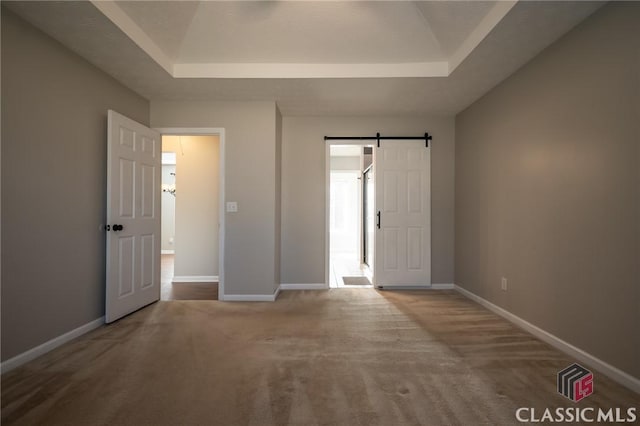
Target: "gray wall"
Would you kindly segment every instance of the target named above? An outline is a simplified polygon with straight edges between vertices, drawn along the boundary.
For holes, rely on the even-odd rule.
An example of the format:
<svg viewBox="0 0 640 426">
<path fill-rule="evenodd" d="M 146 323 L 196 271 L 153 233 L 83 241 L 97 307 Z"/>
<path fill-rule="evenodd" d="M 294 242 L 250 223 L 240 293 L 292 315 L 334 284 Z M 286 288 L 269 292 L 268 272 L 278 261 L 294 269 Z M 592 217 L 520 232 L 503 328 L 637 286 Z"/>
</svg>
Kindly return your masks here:
<svg viewBox="0 0 640 426">
<path fill-rule="evenodd" d="M 274 102 L 200 102 L 178 101 L 152 101 L 151 106 L 151 125 L 156 128 L 177 127 L 216 127 L 225 129 L 225 201 L 237 201 L 238 213 L 225 213 L 224 291 L 226 295 L 272 295 L 277 284 L 273 282 L 277 274 L 275 263 L 277 244 L 275 232 L 277 211 L 276 201 L 277 187 L 276 182 L 277 178 L 276 107 Z"/>
<path fill-rule="evenodd" d="M 219 275 L 219 136 L 178 136 L 164 135 L 162 139 L 162 150 L 176 152 L 176 169 L 175 226 L 175 244 L 174 275 L 179 282 L 181 277 L 203 276 L 210 277 Z M 174 196 L 165 194 L 165 198 Z"/>
<path fill-rule="evenodd" d="M 3 8 L 2 13 L 2 284 L 2 361 L 12 357 L 104 315 L 105 269 L 105 233 L 98 226 L 105 221 L 106 205 L 106 119 L 108 109 L 113 109 L 144 124 L 149 122 L 149 106 L 148 102 Z"/>
<path fill-rule="evenodd" d="M 376 131 L 389 136 L 420 135 L 427 131 L 433 135 L 432 162 L 432 282 L 437 283 L 453 283 L 454 268 L 453 263 L 454 223 L 454 118 L 422 117 L 283 117 L 282 179 L 282 283 L 325 283 L 325 203 L 326 197 L 325 164 L 325 135 L 342 136 L 376 135 Z"/>
<path fill-rule="evenodd" d="M 639 99 L 640 59 L 640 3 L 607 5 L 456 118 L 456 283 L 541 328 L 636 377 L 640 377 L 640 198 L 640 104 Z M 508 292 L 500 289 L 500 277 L 508 278 Z"/>
</svg>

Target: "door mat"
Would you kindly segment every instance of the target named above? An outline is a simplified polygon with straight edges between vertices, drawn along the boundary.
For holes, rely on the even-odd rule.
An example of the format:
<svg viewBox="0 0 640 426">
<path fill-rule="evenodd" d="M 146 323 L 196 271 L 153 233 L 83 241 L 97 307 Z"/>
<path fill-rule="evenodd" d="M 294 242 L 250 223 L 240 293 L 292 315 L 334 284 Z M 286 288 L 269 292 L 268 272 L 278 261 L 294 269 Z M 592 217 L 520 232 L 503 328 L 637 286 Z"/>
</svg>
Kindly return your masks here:
<svg viewBox="0 0 640 426">
<path fill-rule="evenodd" d="M 355 276 L 355 277 L 346 276 L 342 277 L 342 278 L 344 285 L 372 285 L 368 278 L 366 277 Z"/>
</svg>

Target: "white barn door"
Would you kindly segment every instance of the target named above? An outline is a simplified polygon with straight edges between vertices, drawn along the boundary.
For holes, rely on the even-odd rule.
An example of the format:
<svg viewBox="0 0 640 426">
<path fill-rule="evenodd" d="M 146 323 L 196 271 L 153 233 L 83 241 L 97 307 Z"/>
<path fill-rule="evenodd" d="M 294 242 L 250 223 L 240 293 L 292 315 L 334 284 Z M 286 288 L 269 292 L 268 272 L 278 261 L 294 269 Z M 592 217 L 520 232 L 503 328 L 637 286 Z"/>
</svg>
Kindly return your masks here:
<svg viewBox="0 0 640 426">
<path fill-rule="evenodd" d="M 376 207 L 377 217 L 375 247 L 376 258 L 374 279 L 376 287 L 423 287 L 431 285 L 431 231 L 430 172 L 430 148 L 425 147 L 425 141 L 389 140 L 381 140 L 379 148 L 375 148 Z"/>
<path fill-rule="evenodd" d="M 160 193 L 161 163 L 161 141 L 159 133 L 109 109 L 108 117 L 107 219 L 106 290 L 106 323 L 111 322 L 160 299 Z"/>
</svg>

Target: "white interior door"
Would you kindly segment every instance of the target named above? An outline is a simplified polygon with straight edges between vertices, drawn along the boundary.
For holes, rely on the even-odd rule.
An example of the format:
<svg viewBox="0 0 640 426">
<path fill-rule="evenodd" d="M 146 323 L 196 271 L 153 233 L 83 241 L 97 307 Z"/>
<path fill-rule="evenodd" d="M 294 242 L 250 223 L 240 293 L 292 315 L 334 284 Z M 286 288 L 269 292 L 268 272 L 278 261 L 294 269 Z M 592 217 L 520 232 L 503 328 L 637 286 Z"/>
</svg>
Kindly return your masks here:
<svg viewBox="0 0 640 426">
<path fill-rule="evenodd" d="M 431 242 L 430 173 L 430 148 L 425 147 L 425 141 L 389 140 L 382 140 L 379 148 L 374 148 L 376 157 L 374 162 L 376 182 L 376 210 L 378 215 L 375 244 L 376 261 L 374 278 L 376 287 L 407 287 L 418 286 L 422 287 L 431 285 Z"/>
<path fill-rule="evenodd" d="M 160 299 L 160 193 L 161 165 L 161 141 L 159 133 L 109 109 L 108 117 L 107 219 L 106 322 L 111 322 Z"/>
</svg>

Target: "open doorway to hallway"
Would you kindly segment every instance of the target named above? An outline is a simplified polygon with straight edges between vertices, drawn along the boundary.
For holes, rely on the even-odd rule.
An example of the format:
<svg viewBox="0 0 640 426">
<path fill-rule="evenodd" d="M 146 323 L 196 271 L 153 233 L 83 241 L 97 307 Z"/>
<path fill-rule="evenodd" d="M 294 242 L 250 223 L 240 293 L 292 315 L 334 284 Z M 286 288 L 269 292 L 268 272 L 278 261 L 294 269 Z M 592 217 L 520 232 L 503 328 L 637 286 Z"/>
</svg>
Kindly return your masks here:
<svg viewBox="0 0 640 426">
<path fill-rule="evenodd" d="M 374 215 L 374 192 L 372 147 L 363 145 L 330 145 L 329 151 L 329 287 L 334 288 L 351 287 L 356 288 L 371 287 L 374 256 L 373 249 Z"/>
<path fill-rule="evenodd" d="M 218 300 L 219 267 L 219 220 L 220 204 L 219 137 L 215 135 L 163 135 L 162 140 L 163 159 L 162 174 L 162 219 L 161 300 Z"/>
<path fill-rule="evenodd" d="M 218 283 L 173 283 L 175 254 L 161 254 L 161 296 L 160 300 L 166 301 L 171 300 L 218 300 Z"/>
</svg>

